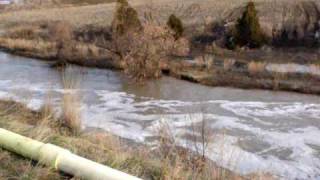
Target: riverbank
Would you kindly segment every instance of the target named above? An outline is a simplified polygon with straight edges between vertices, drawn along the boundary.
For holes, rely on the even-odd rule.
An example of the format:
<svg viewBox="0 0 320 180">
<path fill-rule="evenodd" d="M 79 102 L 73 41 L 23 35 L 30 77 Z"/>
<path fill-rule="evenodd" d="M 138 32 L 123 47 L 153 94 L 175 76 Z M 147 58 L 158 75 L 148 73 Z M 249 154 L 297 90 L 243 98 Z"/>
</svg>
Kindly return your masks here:
<svg viewBox="0 0 320 180">
<path fill-rule="evenodd" d="M 265 61 L 241 59 L 235 56 L 236 57 L 227 58 L 223 56 L 212 54 L 199 57 L 200 61 L 194 60 L 186 60 L 188 61 L 174 60 L 168 62 L 163 71 L 172 76 L 185 80 L 210 86 L 220 86 L 233 87 L 245 89 L 263 89 L 281 91 L 289 91 L 310 94 L 319 94 L 320 92 L 319 75 L 320 69 L 318 64 L 304 64 L 280 62 L 276 63 Z"/>
<path fill-rule="evenodd" d="M 234 23 L 240 14 L 239 10 L 245 3 L 241 1 L 235 1 L 231 0 L 225 3 L 214 3 L 206 1 L 199 3 L 188 0 L 178 12 L 185 26 L 184 45 L 177 44 L 178 48 L 187 49 L 185 44 L 190 44 L 191 53 L 171 53 L 179 55 L 161 59 L 159 63 L 164 74 L 185 80 L 210 86 L 226 86 L 250 89 L 257 89 L 280 90 L 314 94 L 320 94 L 319 74 L 320 70 L 318 59 L 319 55 L 316 49 L 311 51 L 300 48 L 293 50 L 287 48 L 279 49 L 267 46 L 257 50 L 239 49 L 231 51 L 220 47 L 224 37 L 230 24 Z M 58 66 L 68 63 L 84 66 L 110 69 L 127 70 L 126 62 L 113 52 L 111 47 L 115 44 L 110 27 L 116 3 L 105 3 L 97 5 L 65 6 L 59 7 L 55 6 L 36 9 L 21 9 L 17 11 L 8 11 L 0 14 L 3 31 L 0 38 L 0 48 L 13 54 L 52 61 Z M 138 0 L 134 0 L 129 3 L 136 9 L 142 22 L 147 24 L 155 21 L 162 25 L 170 14 L 170 10 L 174 5 L 170 4 L 164 8 L 165 1 L 150 3 Z M 267 1 L 257 2 L 261 24 L 270 39 L 271 35 L 270 24 L 276 24 L 274 16 L 281 16 L 282 9 L 274 9 L 274 13 L 268 13 L 271 6 L 280 8 L 289 2 L 284 0 L 272 3 Z M 302 0 L 295 3 L 289 3 L 291 10 L 300 6 L 314 14 L 318 13 L 317 2 L 306 2 Z M 223 15 L 219 15 L 219 11 L 212 10 L 216 6 L 226 11 Z M 203 21 L 202 16 L 208 16 L 208 22 L 203 24 L 196 23 Z M 306 71 L 298 69 L 301 64 Z M 223 25 L 219 24 L 220 21 L 225 21 Z M 161 31 L 161 26 L 155 28 Z M 271 68 L 277 66 L 286 68 Z M 298 27 L 304 22 L 299 22 Z M 158 14 L 161 9 L 161 16 Z M 295 17 L 294 12 L 290 12 Z M 312 21 L 306 23 L 312 24 Z"/>
<path fill-rule="evenodd" d="M 157 129 L 159 122 L 167 122 L 176 134 L 176 140 L 184 145 L 185 139 L 192 140 L 193 134 L 190 130 L 190 123 L 195 122 L 195 128 L 201 125 L 201 119 L 205 119 L 209 132 L 215 133 L 207 155 L 220 165 L 229 168 L 247 174 L 259 171 L 275 173 L 281 177 L 306 179 L 311 176 L 317 178 L 318 150 L 319 141 L 315 138 L 319 134 L 317 120 L 319 116 L 319 96 L 306 95 L 294 93 L 257 90 L 244 90 L 233 88 L 213 88 L 168 77 L 164 77 L 160 79 L 147 81 L 144 86 L 134 83 L 120 72 L 100 69 L 70 66 L 67 71 L 79 74 L 80 87 L 76 88 L 81 95 L 81 111 L 83 115 L 83 126 L 101 128 L 122 137 L 132 139 L 148 144 L 157 145 L 154 141 L 154 129 Z M 60 83 L 63 76 L 63 69 L 50 68 L 50 63 L 33 59 L 1 53 L 1 69 L 0 73 L 1 87 L 1 98 L 11 98 L 19 102 L 23 102 L 33 109 L 38 109 L 46 99 L 47 95 L 51 96 L 54 107 L 60 107 L 64 92 Z M 315 161 L 308 163 L 307 159 L 315 159 Z M 294 143 L 297 139 L 302 139 L 298 143 Z M 224 147 L 224 151 L 220 152 L 220 147 Z M 190 145 L 194 141 L 187 141 Z M 243 171 L 242 167 L 249 167 Z"/>
<path fill-rule="evenodd" d="M 271 177 L 259 175 L 251 175 L 247 177 L 242 177 L 224 169 L 216 167 L 212 165 L 209 166 L 210 162 L 201 165 L 201 169 L 195 170 L 195 163 L 191 167 L 192 155 L 185 154 L 174 159 L 161 159 L 162 155 L 156 150 L 149 150 L 146 146 L 135 143 L 129 140 L 119 138 L 99 130 L 87 130 L 83 132 L 78 136 L 72 136 L 65 127 L 59 125 L 58 120 L 53 118 L 44 108 L 41 112 L 31 111 L 23 105 L 12 101 L 0 101 L 0 123 L 1 127 L 23 135 L 43 142 L 50 143 L 66 148 L 79 155 L 95 161 L 145 179 L 166 179 L 183 178 L 218 179 L 244 179 L 248 178 L 257 179 L 261 178 L 272 179 Z M 72 179 L 71 176 L 57 172 L 52 169 L 39 165 L 36 163 L 1 149 L 0 154 L 1 165 L 0 166 L 0 177 L 5 179 L 10 178 L 23 179 L 21 178 L 42 179 L 44 176 L 50 179 Z M 179 154 L 172 154 L 165 157 L 176 156 Z M 184 157 L 188 159 L 176 159 Z M 181 152 L 188 152 L 181 149 Z"/>
<path fill-rule="evenodd" d="M 296 59 L 292 61 L 284 59 L 282 62 L 271 62 L 267 60 L 263 60 L 263 56 L 259 61 L 259 57 L 254 60 L 250 60 L 250 58 L 238 57 L 230 52 L 220 53 L 218 54 L 213 53 L 202 55 L 195 57 L 172 57 L 162 61 L 160 63 L 163 74 L 185 80 L 210 86 L 225 86 L 249 89 L 257 89 L 280 90 L 311 94 L 320 94 L 320 83 L 318 83 L 320 78 L 320 67 L 314 59 L 307 62 L 298 63 Z M 124 62 L 112 56 L 111 52 L 106 49 L 101 48 L 93 44 L 77 42 L 73 42 L 73 46 L 72 50 L 65 54 L 62 60 L 57 55 L 56 45 L 54 42 L 39 40 L 31 40 L 6 38 L 0 37 L 0 48 L 4 51 L 14 54 L 27 57 L 51 61 L 55 63 L 55 66 L 59 66 L 63 62 L 83 66 L 110 69 L 124 70 Z M 310 69 L 310 71 L 301 71 L 295 66 L 302 66 L 306 69 Z M 272 69 L 271 67 L 284 66 L 285 69 L 276 68 Z"/>
<path fill-rule="evenodd" d="M 94 131 L 84 132 L 79 136 L 72 136 L 67 129 L 59 124 L 58 120 L 53 118 L 48 111 L 42 110 L 38 112 L 30 110 L 23 105 L 12 101 L 0 101 L 0 123 L 1 127 L 23 135 L 43 142 L 50 143 L 61 146 L 70 150 L 75 153 L 95 161 L 132 174 L 142 177 L 156 176 L 157 172 L 157 168 L 150 162 L 143 164 L 149 160 L 140 154 L 137 149 L 143 151 L 144 147 L 139 145 L 134 145 L 134 143 L 124 139 L 120 139 L 104 132 Z M 21 179 L 43 179 L 43 177 L 50 179 L 71 179 L 72 177 L 68 175 L 59 173 L 52 169 L 38 164 L 37 163 L 1 149 L 0 154 L 1 163 L 0 168 L 0 178 L 6 179 L 10 178 Z"/>
</svg>

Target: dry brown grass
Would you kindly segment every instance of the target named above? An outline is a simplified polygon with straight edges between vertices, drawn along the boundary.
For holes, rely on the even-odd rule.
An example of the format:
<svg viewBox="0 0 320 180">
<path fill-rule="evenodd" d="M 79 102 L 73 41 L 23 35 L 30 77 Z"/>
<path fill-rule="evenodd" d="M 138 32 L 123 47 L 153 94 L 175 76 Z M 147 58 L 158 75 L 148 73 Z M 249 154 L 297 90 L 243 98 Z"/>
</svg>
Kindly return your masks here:
<svg viewBox="0 0 320 180">
<path fill-rule="evenodd" d="M 274 179 L 272 176 L 261 172 L 247 176 L 240 176 L 225 169 L 218 166 L 207 158 L 211 149 L 209 148 L 215 139 L 218 138 L 207 125 L 207 121 L 205 115 L 200 115 L 196 121 L 191 117 L 184 120 L 190 124 L 190 132 L 187 134 L 180 134 L 165 121 L 161 121 L 156 133 L 159 137 L 158 148 L 155 150 L 161 161 L 161 166 L 164 170 L 162 175 L 163 179 L 190 179 L 194 180 L 198 179 L 205 180 L 222 180 L 226 179 L 235 180 L 240 180 L 248 178 L 253 180 L 264 179 L 269 180 Z M 194 150 L 193 151 L 183 148 L 178 142 L 178 138 L 185 138 L 189 141 L 184 145 Z M 239 162 L 241 157 L 230 157 L 230 164 Z M 224 152 L 223 145 L 219 151 Z"/>
<path fill-rule="evenodd" d="M 65 131 L 64 127 L 56 126 L 57 119 L 53 118 L 53 112 L 49 96 L 47 102 L 41 113 L 28 110 L 25 106 L 12 102 L 0 102 L 0 123 L 1 127 L 15 132 L 66 148 L 77 154 L 106 165 L 145 179 L 199 179 L 208 180 L 215 179 L 219 180 L 228 179 L 236 180 L 245 179 L 273 179 L 271 176 L 259 175 L 244 177 L 237 175 L 215 165 L 209 161 L 204 161 L 195 154 L 180 147 L 176 144 L 175 138 L 166 126 L 162 126 L 159 132 L 160 142 L 160 146 L 159 150 L 151 150 L 146 147 L 111 135 L 103 132 L 85 132 L 77 136 L 69 136 Z M 72 177 L 66 177 L 51 169 L 32 163 L 27 160 L 0 149 L 0 179 L 14 178 L 21 179 L 40 179 L 44 177 L 51 179 L 68 179 Z"/>
<path fill-rule="evenodd" d="M 288 73 L 278 72 L 273 72 L 272 74 L 273 78 L 273 82 L 272 80 L 273 85 L 273 89 L 275 90 L 279 90 L 281 87 L 282 82 L 287 78 L 288 78 Z"/>
<path fill-rule="evenodd" d="M 70 132 L 74 135 L 79 135 L 81 131 L 81 120 L 81 105 L 78 92 L 77 93 L 77 88 L 79 88 L 81 79 L 80 74 L 76 72 L 75 71 L 72 67 L 66 67 L 64 70 L 62 77 L 62 81 L 63 87 L 65 91 L 63 95 L 62 102 L 62 108 L 61 106 L 62 111 L 61 124 L 66 127 L 69 128 Z"/>
<path fill-rule="evenodd" d="M 208 70 L 213 70 L 214 64 L 214 56 L 210 54 L 203 54 L 203 55 L 195 57 L 195 61 L 197 66 L 201 67 L 205 67 L 206 69 L 206 70 L 210 71 Z"/>
<path fill-rule="evenodd" d="M 28 25 L 24 25 L 22 26 L 16 26 L 12 28 L 10 28 L 7 32 L 5 36 L 9 38 L 16 39 L 28 39 L 26 40 L 38 39 L 40 38 L 39 33 L 40 35 L 41 29 L 37 26 Z"/>
<path fill-rule="evenodd" d="M 81 118 L 80 105 L 76 96 L 76 95 L 69 93 L 65 93 L 63 97 L 62 108 L 63 113 L 61 121 L 63 121 L 61 123 L 68 128 L 69 128 L 73 135 L 79 135 L 79 134 L 81 131 Z"/>
<path fill-rule="evenodd" d="M 320 72 L 320 65 L 318 64 L 313 64 L 311 65 L 310 66 L 310 71 L 315 74 L 318 74 L 319 76 Z"/>
<path fill-rule="evenodd" d="M 48 29 L 49 33 L 48 33 L 53 41 L 69 41 L 73 40 L 73 30 L 71 26 L 68 22 L 64 21 L 58 21 L 58 22 L 47 25 L 49 26 Z"/>
<path fill-rule="evenodd" d="M 26 54 L 31 56 L 49 58 L 59 60 L 63 62 L 71 61 L 88 61 L 94 59 L 102 59 L 106 57 L 106 52 L 99 48 L 94 44 L 92 44 L 81 42 L 75 40 L 74 31 L 73 27 L 69 23 L 65 21 L 57 21 L 59 22 L 43 23 L 28 25 L 19 25 L 11 28 L 5 33 L 4 37 L 0 37 L 0 46 L 8 50 L 19 53 Z"/>
<path fill-rule="evenodd" d="M 188 31 L 193 33 L 202 31 L 206 24 L 218 20 L 225 19 L 228 24 L 232 24 L 238 18 L 242 7 L 246 4 L 247 0 L 229 0 L 225 1 L 213 0 L 205 0 L 201 1 L 189 0 L 184 1 L 180 0 L 171 1 L 167 0 L 154 1 L 138 0 L 132 0 L 130 2 L 134 8 L 138 11 L 140 18 L 144 23 L 148 22 L 152 22 L 155 24 L 164 24 L 170 14 L 174 13 L 181 19 L 188 29 L 194 27 L 200 31 L 196 30 Z M 4 31 L 8 28 L 20 25 L 36 24 L 47 22 L 50 24 L 54 24 L 59 21 L 64 23 L 63 27 L 71 27 L 65 29 L 73 29 L 84 28 L 90 25 L 96 27 L 105 28 L 110 26 L 112 21 L 115 8 L 115 3 L 108 3 L 110 4 L 105 4 L 82 6 L 52 8 L 44 9 L 22 10 L 18 11 L 1 13 L 0 18 Z M 282 28 L 284 12 L 288 9 L 296 7 L 298 3 L 304 0 L 297 0 L 293 1 L 285 0 L 255 0 L 260 16 L 261 26 L 269 35 L 273 28 Z M 34 32 L 29 31 L 27 28 L 20 31 L 16 31 L 17 35 L 26 37 L 33 36 Z M 185 44 L 189 42 L 183 40 L 180 44 Z M 291 15 L 287 13 L 286 17 Z M 177 54 L 185 54 L 179 52 Z"/>
<path fill-rule="evenodd" d="M 256 75 L 265 71 L 266 69 L 266 63 L 264 62 L 257 62 L 253 61 L 249 63 L 248 66 L 248 70 L 251 75 Z"/>
<path fill-rule="evenodd" d="M 70 24 L 64 21 L 58 21 L 60 22 L 44 23 L 29 25 L 19 25 L 11 28 L 5 33 L 4 37 L 0 37 L 0 45 L 1 47 L 14 52 L 22 53 L 22 55 L 32 56 L 37 57 L 42 57 L 46 59 L 52 59 L 54 58 L 65 61 L 66 60 L 84 60 L 99 59 L 105 58 L 107 52 L 102 52 L 101 48 L 99 48 L 95 45 L 76 41 L 74 39 L 74 31 L 70 25 Z"/>
<path fill-rule="evenodd" d="M 232 17 L 232 12 L 230 16 L 230 11 L 240 6 L 242 6 L 249 0 L 228 0 L 224 1 L 218 0 L 204 0 L 200 1 L 190 0 L 173 0 L 175 1 L 167 0 L 152 1 L 140 0 L 132 0 L 130 2 L 138 11 L 142 19 L 150 19 L 149 13 L 153 14 L 151 19 L 157 22 L 165 23 L 171 13 L 175 13 L 186 25 L 195 24 L 203 24 L 203 19 L 208 19 L 215 20 L 227 17 Z M 108 4 L 90 5 L 86 6 L 64 7 L 45 9 L 23 10 L 15 12 L 6 12 L 0 14 L 0 20 L 5 26 L 8 25 L 26 23 L 49 21 L 57 21 L 66 20 L 73 26 L 78 27 L 82 27 L 85 25 L 109 26 L 113 18 L 113 14 L 115 7 L 115 3 L 110 3 Z M 257 4 L 258 11 L 261 13 L 262 17 L 261 19 L 263 28 L 272 29 L 272 25 L 280 23 L 283 15 L 283 11 L 287 9 L 286 7 L 295 3 L 303 1 L 304 0 L 254 0 Z M 235 14 L 238 11 L 234 11 Z"/>
<path fill-rule="evenodd" d="M 42 53 L 43 55 L 47 54 L 48 56 L 54 54 L 56 54 L 56 44 L 51 42 L 40 40 L 36 40 L 18 39 L 4 38 L 0 38 L 0 43 L 3 48 L 7 48 L 13 50 L 23 51 L 36 52 Z"/>
<path fill-rule="evenodd" d="M 73 57 L 80 59 L 87 60 L 98 58 L 101 56 L 100 49 L 101 51 L 101 49 L 94 45 L 90 44 L 80 43 L 77 43 L 75 44 L 74 45 L 75 54 L 74 52 Z"/>
<path fill-rule="evenodd" d="M 124 171 L 129 172 L 134 175 L 143 176 L 148 166 L 146 164 L 146 168 L 138 168 L 141 164 L 134 159 L 145 157 L 137 153 L 131 153 L 131 149 L 122 143 L 118 138 L 106 133 L 95 133 L 97 132 L 84 133 L 77 137 L 67 135 L 70 133 L 65 133 L 65 127 L 56 124 L 58 120 L 52 117 L 51 105 L 45 105 L 40 113 L 28 110 L 25 106 L 11 102 L 1 102 L 0 103 L 0 121 L 1 127 L 42 141 L 55 144 L 67 148 L 80 155 L 93 160 Z M 42 180 L 45 176 L 45 179 L 70 179 L 73 177 L 66 177 L 50 168 L 39 166 L 35 163 L 0 149 L 0 159 L 2 163 L 0 165 L 0 179 L 37 179 Z M 153 164 L 151 170 L 147 173 L 153 173 L 152 169 L 154 166 Z M 50 103 L 50 97 L 48 103 Z"/>
<path fill-rule="evenodd" d="M 0 179 L 28 179 L 41 180 L 44 178 L 42 177 L 47 177 L 51 179 L 52 180 L 57 180 L 61 179 L 60 175 L 52 170 L 41 166 L 39 165 L 34 165 L 33 162 L 24 159 L 12 154 L 11 153 L 4 150 L 0 149 L 0 161 L 2 162 L 0 166 Z"/>
<path fill-rule="evenodd" d="M 225 59 L 223 65 L 223 69 L 226 71 L 231 70 L 231 69 L 235 63 L 236 61 L 233 59 Z"/>
</svg>

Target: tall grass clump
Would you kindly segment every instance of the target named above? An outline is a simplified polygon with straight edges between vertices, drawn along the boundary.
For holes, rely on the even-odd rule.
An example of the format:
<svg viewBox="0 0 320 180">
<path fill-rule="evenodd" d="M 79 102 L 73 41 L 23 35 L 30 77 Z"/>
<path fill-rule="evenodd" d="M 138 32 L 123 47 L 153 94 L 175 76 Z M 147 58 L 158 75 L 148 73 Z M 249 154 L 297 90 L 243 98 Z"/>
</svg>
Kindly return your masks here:
<svg viewBox="0 0 320 180">
<path fill-rule="evenodd" d="M 76 87 L 77 89 L 80 85 L 80 77 L 79 73 L 76 72 L 74 68 L 70 67 L 66 67 L 62 75 L 62 81 L 63 87 L 65 91 L 62 98 L 62 108 L 61 125 L 65 126 L 73 135 L 79 135 L 81 130 L 81 106 L 79 98 L 79 94 L 76 91 Z"/>
<path fill-rule="evenodd" d="M 39 118 L 37 122 L 36 120 L 36 125 L 34 129 L 33 133 L 31 133 L 31 138 L 33 138 L 40 141 L 47 141 L 54 133 L 51 127 L 54 126 L 55 120 L 55 113 L 52 102 L 52 98 L 51 98 L 50 94 L 47 95 L 45 99 L 43 105 L 39 111 L 40 118 L 39 116 Z"/>
<path fill-rule="evenodd" d="M 176 40 L 182 37 L 184 30 L 183 24 L 181 20 L 176 16 L 173 13 L 169 18 L 167 22 L 167 26 L 174 32 L 174 36 Z"/>
<path fill-rule="evenodd" d="M 243 11 L 242 17 L 238 19 L 236 26 L 235 33 L 235 41 L 237 45 L 243 46 L 247 46 L 250 48 L 257 48 L 262 46 L 265 41 L 265 38 L 261 29 L 258 16 L 257 15 L 257 10 L 256 10 L 254 2 L 250 1 L 247 5 L 244 12 Z"/>
</svg>

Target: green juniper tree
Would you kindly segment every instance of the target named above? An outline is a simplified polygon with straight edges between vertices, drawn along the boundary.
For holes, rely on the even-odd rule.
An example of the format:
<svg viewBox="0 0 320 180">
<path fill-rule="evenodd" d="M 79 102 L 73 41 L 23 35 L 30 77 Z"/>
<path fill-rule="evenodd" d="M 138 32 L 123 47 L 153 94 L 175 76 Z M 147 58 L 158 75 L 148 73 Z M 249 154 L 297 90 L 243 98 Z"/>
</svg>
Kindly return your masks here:
<svg viewBox="0 0 320 180">
<path fill-rule="evenodd" d="M 257 48 L 262 46 L 265 41 L 264 35 L 263 34 L 259 23 L 259 19 L 257 15 L 257 10 L 256 10 L 254 2 L 249 2 L 247 5 L 245 10 L 241 18 L 238 19 L 236 27 L 235 40 L 236 44 L 240 45 L 241 46 L 247 46 L 251 48 Z"/>
<path fill-rule="evenodd" d="M 184 30 L 183 24 L 181 20 L 173 14 L 169 17 L 169 18 L 167 22 L 167 26 L 172 30 L 174 31 L 174 36 L 176 40 L 182 37 Z"/>
<path fill-rule="evenodd" d="M 133 8 L 131 7 L 127 1 L 128 0 L 118 0 L 117 3 L 117 8 L 112 24 L 112 32 L 118 35 L 122 35 L 130 31 L 135 31 L 137 32 L 141 30 L 142 29 L 142 25 L 139 19 L 137 11 Z"/>
</svg>

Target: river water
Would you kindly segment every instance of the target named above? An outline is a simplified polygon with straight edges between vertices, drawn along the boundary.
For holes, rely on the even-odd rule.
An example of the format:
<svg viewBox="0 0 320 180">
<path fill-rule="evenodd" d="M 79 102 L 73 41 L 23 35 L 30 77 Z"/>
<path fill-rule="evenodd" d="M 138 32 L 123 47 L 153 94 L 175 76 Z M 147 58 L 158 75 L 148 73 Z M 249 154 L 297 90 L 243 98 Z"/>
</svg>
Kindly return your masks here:
<svg viewBox="0 0 320 180">
<path fill-rule="evenodd" d="M 116 135 L 151 145 L 156 145 L 155 141 L 156 131 L 161 124 L 167 124 L 177 138 L 177 142 L 182 146 L 187 146 L 193 150 L 190 135 L 198 135 L 197 129 L 205 121 L 205 127 L 213 136 L 212 141 L 207 149 L 207 156 L 220 165 L 238 173 L 246 174 L 254 172 L 269 172 L 285 179 L 320 179 L 320 96 L 315 96 L 284 92 L 278 92 L 258 90 L 245 90 L 230 88 L 208 87 L 167 77 L 141 85 L 133 84 L 119 72 L 79 67 L 75 66 L 66 70 L 78 73 L 81 80 L 79 88 L 72 90 L 63 90 L 61 83 L 61 72 L 50 67 L 49 63 L 32 59 L 15 56 L 0 52 L 0 99 L 13 99 L 13 100 L 25 103 L 31 108 L 36 109 L 40 108 L 49 95 L 54 105 L 59 105 L 63 93 L 75 91 L 81 94 L 83 124 L 85 128 L 99 128 L 110 132 Z"/>
</svg>

